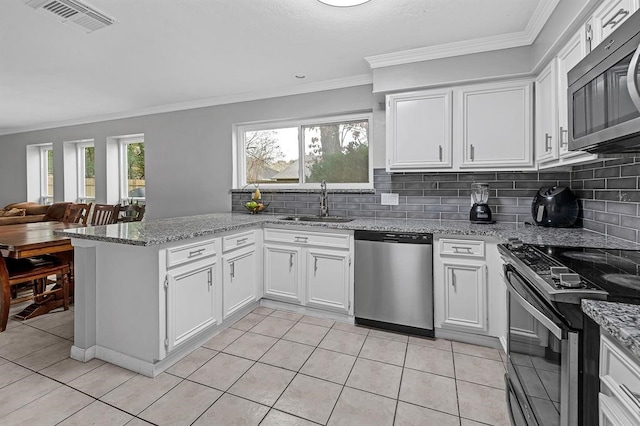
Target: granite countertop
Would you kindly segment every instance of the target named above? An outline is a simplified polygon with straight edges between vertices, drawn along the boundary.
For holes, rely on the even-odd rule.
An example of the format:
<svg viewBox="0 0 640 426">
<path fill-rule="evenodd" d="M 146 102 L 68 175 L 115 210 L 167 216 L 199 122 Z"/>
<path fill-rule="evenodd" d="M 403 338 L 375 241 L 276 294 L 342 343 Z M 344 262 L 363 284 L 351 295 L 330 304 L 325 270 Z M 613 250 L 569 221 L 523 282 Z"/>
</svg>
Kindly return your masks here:
<svg viewBox="0 0 640 426">
<path fill-rule="evenodd" d="M 640 361 L 640 305 L 634 305 L 621 303 L 589 300 L 582 300 L 582 310 L 598 324 L 616 339 L 622 346 L 628 348 Z"/>
<path fill-rule="evenodd" d="M 603 235 L 579 228 L 549 228 L 530 225 L 509 223 L 477 224 L 461 221 L 388 219 L 356 219 L 349 223 L 296 222 L 281 220 L 282 216 L 270 215 L 252 215 L 244 213 L 214 213 L 203 215 L 162 219 L 71 229 L 55 232 L 59 235 L 74 238 L 141 246 L 151 246 L 265 224 L 285 225 L 294 228 L 314 228 L 356 230 L 371 230 L 426 233 L 457 236 L 482 236 L 493 237 L 505 241 L 509 238 L 516 237 L 529 244 L 640 250 L 640 245 Z"/>
</svg>

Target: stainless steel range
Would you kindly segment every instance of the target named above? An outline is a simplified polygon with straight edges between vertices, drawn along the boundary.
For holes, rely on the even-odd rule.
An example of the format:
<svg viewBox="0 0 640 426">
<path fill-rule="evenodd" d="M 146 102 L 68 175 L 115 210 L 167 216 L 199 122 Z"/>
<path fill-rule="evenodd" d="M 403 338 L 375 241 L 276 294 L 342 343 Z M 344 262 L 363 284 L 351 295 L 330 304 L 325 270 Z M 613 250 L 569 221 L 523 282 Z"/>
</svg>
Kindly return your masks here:
<svg viewBox="0 0 640 426">
<path fill-rule="evenodd" d="M 597 326 L 582 314 L 580 302 L 583 298 L 619 301 L 640 304 L 640 253 L 636 251 L 529 245 L 515 240 L 498 248 L 505 262 L 504 275 L 509 292 L 508 305 L 508 372 L 505 377 L 508 399 L 513 425 L 582 425 L 597 424 L 598 362 L 599 335 Z"/>
</svg>

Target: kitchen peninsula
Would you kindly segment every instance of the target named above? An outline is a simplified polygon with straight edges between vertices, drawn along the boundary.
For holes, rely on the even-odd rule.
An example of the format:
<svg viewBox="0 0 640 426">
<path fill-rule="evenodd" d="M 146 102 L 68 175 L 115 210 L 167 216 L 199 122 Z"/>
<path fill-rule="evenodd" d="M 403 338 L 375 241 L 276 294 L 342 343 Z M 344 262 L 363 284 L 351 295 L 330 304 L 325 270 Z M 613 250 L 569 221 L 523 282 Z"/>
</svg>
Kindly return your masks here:
<svg viewBox="0 0 640 426">
<path fill-rule="evenodd" d="M 344 223 L 293 223 L 272 215 L 257 215 L 221 213 L 65 230 L 58 234 L 72 238 L 75 252 L 75 334 L 72 358 L 83 361 L 98 358 L 151 377 L 155 376 L 254 308 L 263 297 L 281 301 L 290 301 L 345 320 L 353 319 L 353 269 L 351 263 L 354 230 L 371 230 L 417 232 L 453 237 L 493 238 L 500 242 L 516 236 L 525 243 L 627 249 L 639 249 L 638 245 L 581 229 L 557 229 L 518 224 L 477 225 L 455 221 L 357 219 Z M 282 259 L 304 285 L 294 288 L 269 288 L 264 281 L 286 267 L 269 269 L 269 262 Z M 315 259 L 315 268 L 306 268 L 302 252 L 307 259 Z M 263 250 L 263 243 L 272 246 L 274 250 Z"/>
</svg>

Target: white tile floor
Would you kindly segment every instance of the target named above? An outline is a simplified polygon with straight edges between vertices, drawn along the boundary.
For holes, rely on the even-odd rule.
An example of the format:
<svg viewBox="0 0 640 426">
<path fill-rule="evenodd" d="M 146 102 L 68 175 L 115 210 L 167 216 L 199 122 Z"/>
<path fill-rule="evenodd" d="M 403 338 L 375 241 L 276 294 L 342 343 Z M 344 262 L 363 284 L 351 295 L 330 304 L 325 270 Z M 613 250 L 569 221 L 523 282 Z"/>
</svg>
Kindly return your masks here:
<svg viewBox="0 0 640 426">
<path fill-rule="evenodd" d="M 498 350 L 439 339 L 426 339 L 358 327 L 261 306 L 153 380 L 98 360 L 81 363 L 68 358 L 73 336 L 73 311 L 58 312 L 23 322 L 10 321 L 8 330 L 0 334 L 0 425 L 142 425 L 151 423 L 173 425 L 401 425 L 508 425 L 503 383 L 504 366 Z"/>
</svg>

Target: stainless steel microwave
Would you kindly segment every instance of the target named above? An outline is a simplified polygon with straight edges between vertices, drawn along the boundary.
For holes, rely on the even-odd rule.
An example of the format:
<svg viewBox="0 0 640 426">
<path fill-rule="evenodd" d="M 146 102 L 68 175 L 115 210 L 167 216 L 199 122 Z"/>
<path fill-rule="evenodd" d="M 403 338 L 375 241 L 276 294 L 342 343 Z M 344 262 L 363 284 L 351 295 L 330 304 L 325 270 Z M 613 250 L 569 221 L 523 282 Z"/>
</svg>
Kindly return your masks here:
<svg viewBox="0 0 640 426">
<path fill-rule="evenodd" d="M 635 13 L 591 52 L 568 73 L 569 137 L 569 150 L 606 154 L 640 153 L 640 66 L 640 11 Z"/>
</svg>

